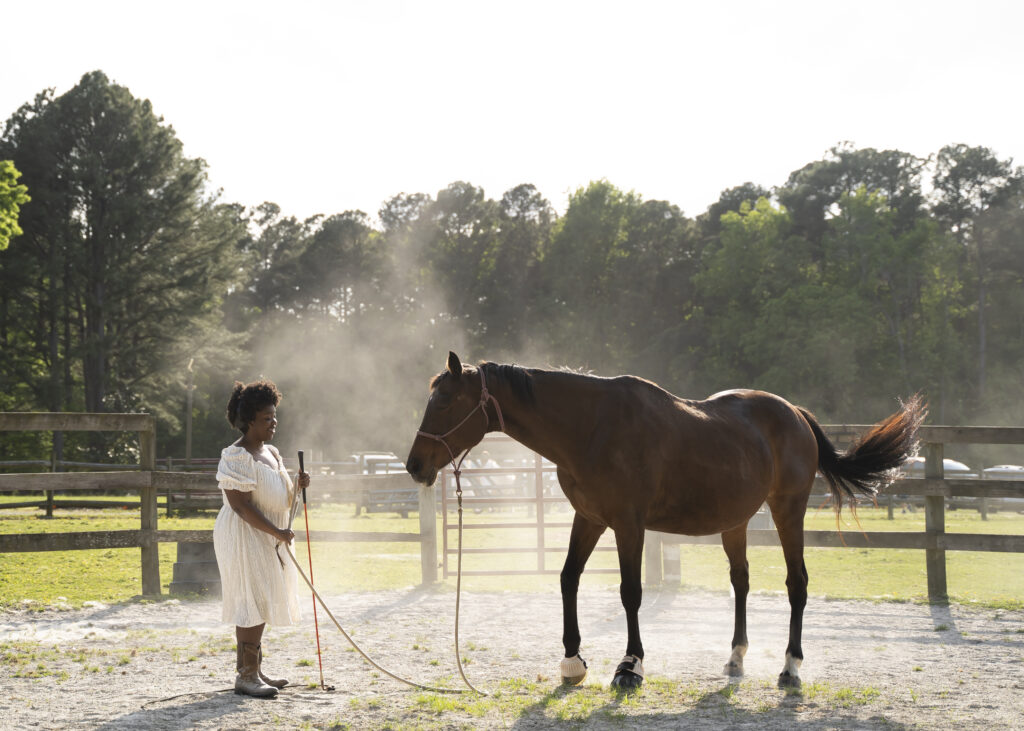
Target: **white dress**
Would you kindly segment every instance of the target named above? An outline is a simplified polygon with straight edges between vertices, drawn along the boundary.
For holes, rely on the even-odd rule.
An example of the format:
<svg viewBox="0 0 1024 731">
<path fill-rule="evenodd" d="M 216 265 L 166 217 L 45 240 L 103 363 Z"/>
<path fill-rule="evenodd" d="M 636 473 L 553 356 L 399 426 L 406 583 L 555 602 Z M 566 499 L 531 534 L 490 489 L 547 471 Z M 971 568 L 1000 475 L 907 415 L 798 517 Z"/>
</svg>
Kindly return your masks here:
<svg viewBox="0 0 1024 731">
<path fill-rule="evenodd" d="M 240 627 L 249 627 L 265 623 L 277 626 L 296 624 L 301 617 L 297 593 L 297 575 L 295 566 L 284 552 L 292 550 L 283 543 L 280 548 L 280 559 L 276 549 L 277 541 L 273 536 L 248 524 L 232 509 L 223 494 L 224 503 L 215 523 L 213 534 L 215 551 L 220 574 L 223 603 L 222 620 Z M 282 529 L 288 526 L 293 485 L 276 449 L 268 445 L 279 465 L 277 469 L 256 460 L 245 448 L 232 445 L 222 451 L 217 474 L 220 489 L 253 493 L 252 502 L 272 524 Z"/>
</svg>

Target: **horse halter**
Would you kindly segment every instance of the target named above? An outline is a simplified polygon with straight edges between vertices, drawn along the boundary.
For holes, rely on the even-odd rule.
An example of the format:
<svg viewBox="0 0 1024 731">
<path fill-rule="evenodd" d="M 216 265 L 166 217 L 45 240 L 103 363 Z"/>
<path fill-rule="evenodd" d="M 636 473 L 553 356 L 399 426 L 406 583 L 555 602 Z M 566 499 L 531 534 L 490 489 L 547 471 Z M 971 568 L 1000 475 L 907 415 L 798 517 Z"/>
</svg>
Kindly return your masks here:
<svg viewBox="0 0 1024 731">
<path fill-rule="evenodd" d="M 486 383 L 484 371 L 481 366 L 478 370 L 481 381 L 481 393 L 479 402 L 457 425 L 443 434 L 434 434 L 422 431 L 417 431 L 417 435 L 440 442 L 445 446 L 449 453 L 457 482 L 461 471 L 461 465 L 472 447 L 467 448 L 456 465 L 456 456 L 446 439 L 466 423 L 478 410 L 482 411 L 485 421 L 485 430 L 490 421 L 486 411 L 488 401 L 493 401 L 498 419 L 500 430 L 504 432 L 505 428 L 501 408 L 495 397 L 489 393 Z"/>
</svg>

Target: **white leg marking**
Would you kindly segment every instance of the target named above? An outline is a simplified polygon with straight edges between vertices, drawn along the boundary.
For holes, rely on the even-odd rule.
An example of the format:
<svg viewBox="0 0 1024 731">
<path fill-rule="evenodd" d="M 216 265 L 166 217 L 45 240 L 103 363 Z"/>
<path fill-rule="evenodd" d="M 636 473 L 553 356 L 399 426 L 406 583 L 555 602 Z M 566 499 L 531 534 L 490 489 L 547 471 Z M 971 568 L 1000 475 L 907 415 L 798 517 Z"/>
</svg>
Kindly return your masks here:
<svg viewBox="0 0 1024 731">
<path fill-rule="evenodd" d="M 743 662 L 747 649 L 747 645 L 736 645 L 733 649 L 729 660 L 724 669 L 725 674 L 731 676 L 739 676 L 743 675 Z"/>
<path fill-rule="evenodd" d="M 786 661 L 784 671 L 793 677 L 799 677 L 799 669 L 802 663 L 802 659 L 792 657 L 788 652 L 786 655 Z"/>
</svg>

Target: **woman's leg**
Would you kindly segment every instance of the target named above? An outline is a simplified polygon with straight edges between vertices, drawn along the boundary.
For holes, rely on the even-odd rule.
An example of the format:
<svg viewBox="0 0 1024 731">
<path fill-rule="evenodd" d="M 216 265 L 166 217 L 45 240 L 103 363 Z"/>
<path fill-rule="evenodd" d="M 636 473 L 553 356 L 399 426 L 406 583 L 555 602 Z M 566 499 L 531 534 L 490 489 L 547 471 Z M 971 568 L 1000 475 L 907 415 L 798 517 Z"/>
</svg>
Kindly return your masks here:
<svg viewBox="0 0 1024 731">
<path fill-rule="evenodd" d="M 261 680 L 259 673 L 260 645 L 265 623 L 249 627 L 236 627 L 238 677 L 236 678 L 235 689 L 237 693 L 260 697 L 272 697 L 277 694 L 278 688 L 269 686 Z"/>
</svg>

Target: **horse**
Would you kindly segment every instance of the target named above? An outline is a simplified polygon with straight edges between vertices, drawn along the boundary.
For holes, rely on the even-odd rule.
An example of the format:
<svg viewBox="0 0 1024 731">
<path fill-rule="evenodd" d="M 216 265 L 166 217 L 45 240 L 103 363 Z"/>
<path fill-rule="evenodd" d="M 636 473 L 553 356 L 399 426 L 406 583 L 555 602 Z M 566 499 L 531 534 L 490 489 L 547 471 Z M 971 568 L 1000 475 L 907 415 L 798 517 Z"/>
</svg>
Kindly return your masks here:
<svg viewBox="0 0 1024 731">
<path fill-rule="evenodd" d="M 897 476 L 900 465 L 916 450 L 916 433 L 927 411 L 916 395 L 841 453 L 830 441 L 811 412 L 773 394 L 756 390 L 728 390 L 701 400 L 681 399 L 649 381 L 629 375 L 610 378 L 488 362 L 464 366 L 455 353 L 449 353 L 446 368 L 432 379 L 422 421 L 406 461 L 407 470 L 416 482 L 432 486 L 439 469 L 480 442 L 487 432 L 501 430 L 556 465 L 558 482 L 575 511 L 566 559 L 560 577 L 563 612 L 564 657 L 559 667 L 564 684 L 579 684 L 586 676 L 577 616 L 579 578 L 602 533 L 609 527 L 615 535 L 620 572 L 620 595 L 627 622 L 627 649 L 610 685 L 627 691 L 642 686 L 644 653 L 637 617 L 642 598 L 641 569 L 645 529 L 688 535 L 721 534 L 735 596 L 734 632 L 725 675 L 742 676 L 747 643 L 746 601 L 750 585 L 745 543 L 747 523 L 764 502 L 770 507 L 785 559 L 790 614 L 789 637 L 779 687 L 800 687 L 801 633 L 809 579 L 803 557 L 803 522 L 816 471 L 823 475 L 835 500 L 837 516 L 844 500 L 871 494 Z"/>
</svg>

